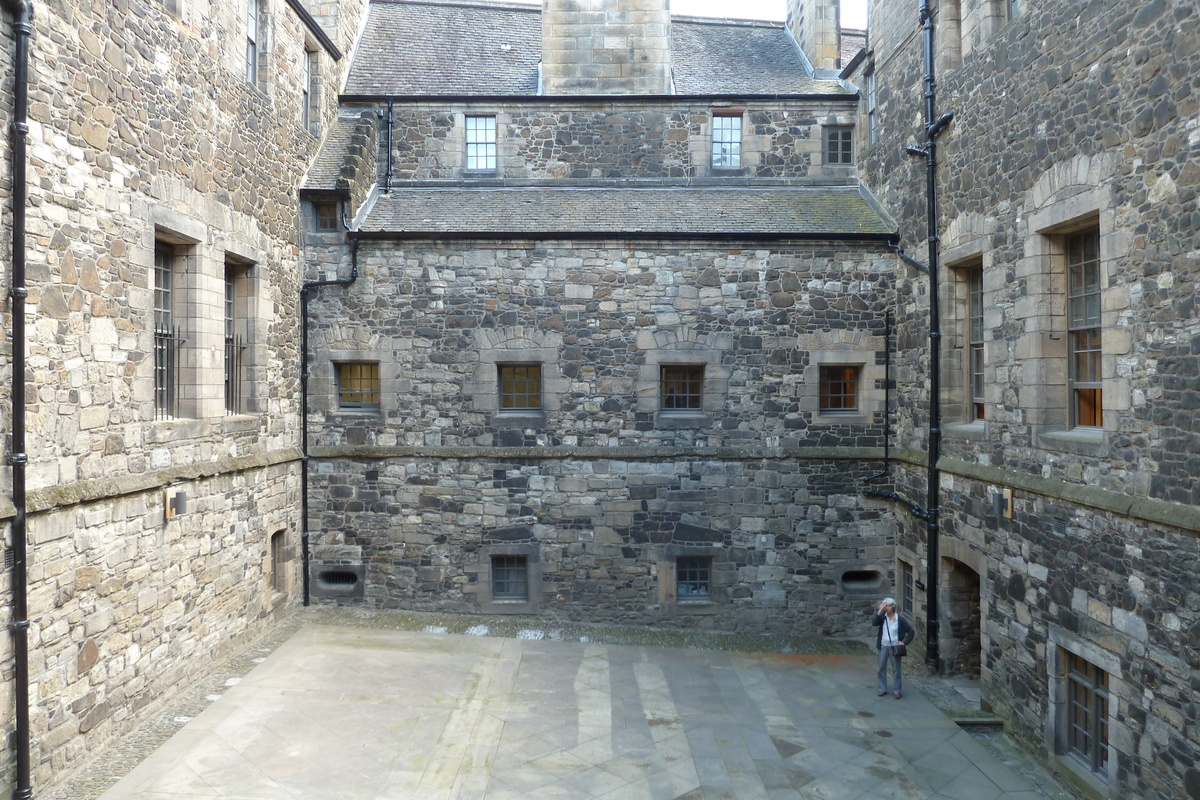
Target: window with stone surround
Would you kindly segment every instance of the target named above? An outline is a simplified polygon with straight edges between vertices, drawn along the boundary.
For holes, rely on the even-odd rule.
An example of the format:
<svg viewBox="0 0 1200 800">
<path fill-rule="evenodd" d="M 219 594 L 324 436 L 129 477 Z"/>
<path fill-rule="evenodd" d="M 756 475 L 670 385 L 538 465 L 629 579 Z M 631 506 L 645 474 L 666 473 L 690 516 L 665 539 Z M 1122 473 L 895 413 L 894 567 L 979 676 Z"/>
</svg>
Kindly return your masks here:
<svg viewBox="0 0 1200 800">
<path fill-rule="evenodd" d="M 465 117 L 466 170 L 472 172 L 495 172 L 497 168 L 497 153 L 496 116 L 470 115 Z"/>
<path fill-rule="evenodd" d="M 899 591 L 900 609 L 902 613 L 910 615 L 914 614 L 914 570 L 912 565 L 906 561 L 899 559 Z"/>
<path fill-rule="evenodd" d="M 824 126 L 823 130 L 824 140 L 824 163 L 828 165 L 850 165 L 854 164 L 853 155 L 853 126 Z"/>
<path fill-rule="evenodd" d="M 859 413 L 859 388 L 861 367 L 854 365 L 821 365 L 819 373 L 820 379 L 820 388 L 819 393 L 821 414 Z"/>
<path fill-rule="evenodd" d="M 249 265 L 243 264 L 227 257 L 225 266 L 224 287 L 224 388 L 225 410 L 228 415 L 244 413 L 246 335 L 246 306 Z"/>
<path fill-rule="evenodd" d="M 342 362 L 335 364 L 335 372 L 337 388 L 337 406 L 340 411 L 378 412 L 381 408 L 381 388 L 379 364 L 375 362 Z"/>
<path fill-rule="evenodd" d="M 712 122 L 712 168 L 717 170 L 728 169 L 739 169 L 741 165 L 742 131 L 742 113 L 725 113 L 715 110 Z"/>
<path fill-rule="evenodd" d="M 692 411 L 699 412 L 703 407 L 704 365 L 694 364 L 667 364 L 660 367 L 660 409 L 664 411 Z"/>
<path fill-rule="evenodd" d="M 1066 704 L 1062 711 L 1066 718 L 1062 722 L 1065 732 L 1064 753 L 1090 773 L 1106 780 L 1109 773 L 1109 677 L 1106 672 L 1080 656 L 1062 649 L 1059 656 L 1065 661 Z"/>
<path fill-rule="evenodd" d="M 533 412 L 542 410 L 542 369 L 540 363 L 516 363 L 514 364 L 497 364 L 499 399 L 499 412 Z"/>
<path fill-rule="evenodd" d="M 1066 236 L 1064 241 L 1067 269 L 1067 312 L 1069 404 L 1070 427 L 1102 427 L 1101 324 L 1101 304 L 1099 238 L 1098 227 Z"/>
<path fill-rule="evenodd" d="M 531 541 L 524 543 L 501 543 L 485 544 L 480 547 L 477 561 L 467 567 L 468 574 L 475 575 L 472 585 L 481 613 L 492 614 L 537 614 L 542 576 L 538 544 Z"/>
</svg>

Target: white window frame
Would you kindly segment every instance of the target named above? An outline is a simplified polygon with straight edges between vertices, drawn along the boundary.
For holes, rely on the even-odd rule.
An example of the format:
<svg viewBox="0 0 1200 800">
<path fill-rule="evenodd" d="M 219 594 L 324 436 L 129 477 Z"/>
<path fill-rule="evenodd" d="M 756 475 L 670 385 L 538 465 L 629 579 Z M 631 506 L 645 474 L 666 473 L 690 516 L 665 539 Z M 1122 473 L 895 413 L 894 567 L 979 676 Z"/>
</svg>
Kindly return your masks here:
<svg viewBox="0 0 1200 800">
<path fill-rule="evenodd" d="M 481 115 L 471 114 L 464 117 L 465 169 L 469 172 L 496 172 L 498 168 L 497 145 L 497 120 L 495 115 Z"/>
</svg>

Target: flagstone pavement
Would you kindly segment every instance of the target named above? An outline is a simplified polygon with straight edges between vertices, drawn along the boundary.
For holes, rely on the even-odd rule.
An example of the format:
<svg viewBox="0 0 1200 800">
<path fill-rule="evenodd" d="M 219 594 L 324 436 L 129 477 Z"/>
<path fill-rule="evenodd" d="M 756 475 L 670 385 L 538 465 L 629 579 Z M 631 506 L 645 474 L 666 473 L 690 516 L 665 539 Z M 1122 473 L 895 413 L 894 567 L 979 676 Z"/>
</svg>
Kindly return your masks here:
<svg viewBox="0 0 1200 800">
<path fill-rule="evenodd" d="M 102 796 L 102 800 L 297 800 L 576 798 L 691 800 L 856 800 L 1044 800 L 1047 796 L 1030 778 L 1009 767 L 914 690 L 899 700 L 875 696 L 873 656 L 816 656 L 757 654 L 306 625 Z"/>
</svg>

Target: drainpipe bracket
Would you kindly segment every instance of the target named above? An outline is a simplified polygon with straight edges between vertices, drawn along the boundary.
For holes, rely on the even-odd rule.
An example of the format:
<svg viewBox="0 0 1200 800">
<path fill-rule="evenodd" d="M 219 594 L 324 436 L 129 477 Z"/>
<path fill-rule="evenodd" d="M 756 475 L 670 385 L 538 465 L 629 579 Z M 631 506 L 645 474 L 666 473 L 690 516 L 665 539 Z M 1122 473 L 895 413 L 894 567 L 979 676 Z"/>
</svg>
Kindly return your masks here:
<svg viewBox="0 0 1200 800">
<path fill-rule="evenodd" d="M 28 296 L 28 290 L 26 286 L 22 285 L 12 287 L 9 291 L 9 296 L 24 301 Z"/>
<path fill-rule="evenodd" d="M 24 620 L 15 620 L 9 624 L 9 630 L 13 632 L 30 630 L 30 621 L 26 619 Z"/>
<path fill-rule="evenodd" d="M 17 465 L 24 465 L 28 463 L 28 456 L 24 453 L 12 453 L 9 457 L 10 464 Z"/>
</svg>

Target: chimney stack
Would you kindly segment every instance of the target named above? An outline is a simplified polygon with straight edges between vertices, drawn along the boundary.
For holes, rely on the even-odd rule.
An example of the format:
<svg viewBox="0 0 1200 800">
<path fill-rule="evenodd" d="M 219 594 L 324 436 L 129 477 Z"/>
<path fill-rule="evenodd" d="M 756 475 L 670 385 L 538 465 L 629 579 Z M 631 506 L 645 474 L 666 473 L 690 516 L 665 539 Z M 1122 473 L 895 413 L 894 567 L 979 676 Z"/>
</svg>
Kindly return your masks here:
<svg viewBox="0 0 1200 800">
<path fill-rule="evenodd" d="M 640 95 L 669 94 L 671 84 L 669 0 L 543 0 L 542 83 L 544 94 L 585 95 L 629 94 Z"/>
<path fill-rule="evenodd" d="M 825 70 L 836 72 L 843 66 L 840 62 L 840 0 L 788 0 L 787 25 L 815 70 Z"/>
</svg>

